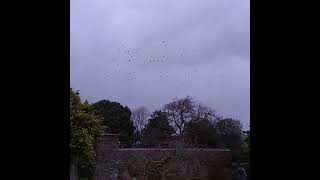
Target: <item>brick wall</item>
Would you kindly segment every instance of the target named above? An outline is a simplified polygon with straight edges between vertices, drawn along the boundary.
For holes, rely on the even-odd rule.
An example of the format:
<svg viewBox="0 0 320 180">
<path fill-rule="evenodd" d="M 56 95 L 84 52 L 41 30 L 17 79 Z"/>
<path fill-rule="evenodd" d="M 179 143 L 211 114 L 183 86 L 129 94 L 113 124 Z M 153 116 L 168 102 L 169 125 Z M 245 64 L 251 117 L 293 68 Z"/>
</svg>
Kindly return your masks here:
<svg viewBox="0 0 320 180">
<path fill-rule="evenodd" d="M 104 135 L 97 141 L 97 162 L 94 180 L 166 180 L 231 180 L 231 155 L 229 150 L 223 149 L 162 149 L 158 148 L 138 149 L 118 149 L 118 137 L 115 135 Z"/>
</svg>

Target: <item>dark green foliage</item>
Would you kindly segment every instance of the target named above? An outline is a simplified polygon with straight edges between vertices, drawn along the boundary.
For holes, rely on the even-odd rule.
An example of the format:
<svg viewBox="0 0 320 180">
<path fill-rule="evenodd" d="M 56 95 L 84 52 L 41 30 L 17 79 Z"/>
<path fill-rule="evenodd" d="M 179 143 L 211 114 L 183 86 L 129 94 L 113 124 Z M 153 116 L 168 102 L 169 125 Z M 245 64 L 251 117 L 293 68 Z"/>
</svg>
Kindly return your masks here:
<svg viewBox="0 0 320 180">
<path fill-rule="evenodd" d="M 168 119 L 165 112 L 160 111 L 156 111 L 151 115 L 151 119 L 149 119 L 149 122 L 146 127 L 142 131 L 142 142 L 144 146 L 151 147 L 157 147 L 162 145 L 175 131 L 173 127 L 169 125 Z"/>
<path fill-rule="evenodd" d="M 119 140 L 120 140 L 122 144 L 126 144 L 126 146 L 130 146 L 133 142 L 134 127 L 133 123 L 130 118 L 131 114 L 131 112 L 129 108 L 125 106 L 125 107 L 120 104 L 121 103 L 115 102 L 111 102 L 107 100 L 101 100 L 101 101 L 94 103 L 93 106 L 95 113 L 103 117 L 103 125 L 107 127 L 106 130 L 108 133 L 119 134 Z"/>
<path fill-rule="evenodd" d="M 93 169 L 95 164 L 95 138 L 103 132 L 104 128 L 102 125 L 102 120 L 97 116 L 93 114 L 92 109 L 88 102 L 82 103 L 78 91 L 76 92 L 70 89 L 70 137 L 71 163 L 79 168 L 86 169 L 91 173 Z"/>
<path fill-rule="evenodd" d="M 246 167 L 247 176 L 248 174 L 248 179 L 250 179 L 250 130 L 245 132 L 243 132 L 247 134 L 247 137 L 244 139 L 243 144 L 243 156 L 245 156 L 245 160 L 248 164 L 247 169 Z"/>
<path fill-rule="evenodd" d="M 231 150 L 235 149 L 240 148 L 242 140 L 242 130 L 241 132 L 242 127 L 240 122 L 241 121 L 230 118 L 224 118 L 218 121 L 216 126 L 219 133 L 226 147 L 231 149 Z"/>
<path fill-rule="evenodd" d="M 219 120 L 216 125 L 218 132 L 220 135 L 225 147 L 230 149 L 232 153 L 234 162 L 235 161 L 238 161 L 240 157 L 241 152 L 242 136 L 242 130 L 241 132 L 242 126 L 239 120 L 237 120 L 230 118 L 223 118 Z"/>
<path fill-rule="evenodd" d="M 217 148 L 222 146 L 222 143 L 218 133 L 213 123 L 208 120 L 204 119 L 197 121 L 192 121 L 188 123 L 187 124 L 185 130 L 185 137 L 191 140 L 194 146 L 198 147 L 207 148 Z"/>
</svg>

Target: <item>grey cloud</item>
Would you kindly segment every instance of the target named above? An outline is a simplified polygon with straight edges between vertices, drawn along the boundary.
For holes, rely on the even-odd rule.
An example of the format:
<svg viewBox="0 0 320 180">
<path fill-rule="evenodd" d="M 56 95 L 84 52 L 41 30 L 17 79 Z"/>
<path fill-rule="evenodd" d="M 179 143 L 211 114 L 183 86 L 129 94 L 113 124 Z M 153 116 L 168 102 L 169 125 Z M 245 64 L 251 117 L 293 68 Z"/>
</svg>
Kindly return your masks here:
<svg viewBox="0 0 320 180">
<path fill-rule="evenodd" d="M 71 54 L 71 86 L 79 90 L 82 96 L 92 102 L 102 99 L 112 99 L 133 108 L 142 105 L 148 106 L 152 110 L 161 106 L 176 97 L 182 97 L 188 94 L 210 106 L 223 114 L 240 119 L 247 129 L 250 119 L 250 87 L 249 83 L 250 65 L 250 41 L 249 0 L 242 1 L 232 0 L 221 1 L 213 0 L 186 0 L 182 1 L 162 0 L 140 0 L 135 1 L 125 0 L 114 1 L 108 0 L 71 0 L 70 48 Z M 130 55 L 125 55 L 123 45 L 126 50 L 130 50 Z"/>
</svg>

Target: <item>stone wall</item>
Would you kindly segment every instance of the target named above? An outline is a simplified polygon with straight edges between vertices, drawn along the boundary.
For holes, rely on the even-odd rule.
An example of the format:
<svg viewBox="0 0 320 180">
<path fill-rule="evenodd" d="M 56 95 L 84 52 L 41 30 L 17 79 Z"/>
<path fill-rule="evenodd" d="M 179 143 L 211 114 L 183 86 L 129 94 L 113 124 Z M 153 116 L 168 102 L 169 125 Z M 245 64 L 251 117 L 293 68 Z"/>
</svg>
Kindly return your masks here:
<svg viewBox="0 0 320 180">
<path fill-rule="evenodd" d="M 96 166 L 94 177 L 95 180 L 116 180 L 118 179 L 117 174 L 118 174 L 117 170 L 117 160 L 114 158 L 119 148 L 119 143 L 118 135 L 108 134 L 106 134 L 97 139 Z"/>
<path fill-rule="evenodd" d="M 79 180 L 77 167 L 75 165 L 71 164 L 70 165 L 70 180 Z"/>
<path fill-rule="evenodd" d="M 96 173 L 94 179 L 97 180 L 231 180 L 231 155 L 229 150 L 223 149 L 161 149 L 157 148 L 139 149 L 118 149 L 118 137 L 115 135 L 105 135 L 98 140 Z"/>
</svg>

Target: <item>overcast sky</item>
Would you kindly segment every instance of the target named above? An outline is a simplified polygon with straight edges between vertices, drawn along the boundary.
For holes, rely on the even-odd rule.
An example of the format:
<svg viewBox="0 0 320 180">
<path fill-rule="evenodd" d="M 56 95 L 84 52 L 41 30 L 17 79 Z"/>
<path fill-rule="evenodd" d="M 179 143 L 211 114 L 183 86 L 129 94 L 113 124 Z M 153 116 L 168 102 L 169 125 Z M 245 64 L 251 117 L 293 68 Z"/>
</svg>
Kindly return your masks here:
<svg viewBox="0 0 320 180">
<path fill-rule="evenodd" d="M 145 106 L 151 111 L 162 106 L 175 98 L 184 97 L 188 95 L 216 110 L 219 114 L 241 120 L 244 129 L 248 129 L 250 117 L 250 0 L 244 0 L 110 0 L 71 0 L 70 48 L 71 52 L 71 87 L 80 91 L 81 97 L 91 102 L 106 99 L 119 102 L 131 109 L 141 106 Z"/>
</svg>

